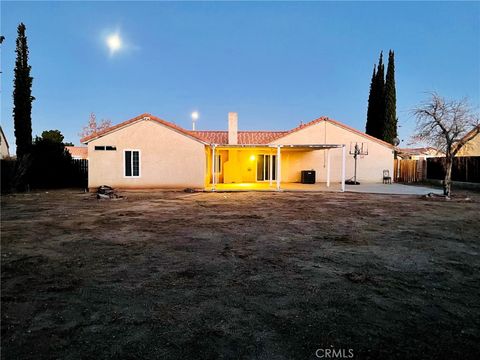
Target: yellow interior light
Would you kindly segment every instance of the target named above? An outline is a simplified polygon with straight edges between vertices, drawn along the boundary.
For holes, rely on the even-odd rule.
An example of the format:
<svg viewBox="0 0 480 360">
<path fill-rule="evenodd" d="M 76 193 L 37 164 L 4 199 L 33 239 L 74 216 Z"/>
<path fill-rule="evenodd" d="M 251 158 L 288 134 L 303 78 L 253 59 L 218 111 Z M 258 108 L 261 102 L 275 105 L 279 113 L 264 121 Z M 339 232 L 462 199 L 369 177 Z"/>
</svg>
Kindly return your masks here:
<svg viewBox="0 0 480 360">
<path fill-rule="evenodd" d="M 250 161 L 254 161 L 255 159 L 255 155 L 251 155 L 250 157 Z"/>
</svg>

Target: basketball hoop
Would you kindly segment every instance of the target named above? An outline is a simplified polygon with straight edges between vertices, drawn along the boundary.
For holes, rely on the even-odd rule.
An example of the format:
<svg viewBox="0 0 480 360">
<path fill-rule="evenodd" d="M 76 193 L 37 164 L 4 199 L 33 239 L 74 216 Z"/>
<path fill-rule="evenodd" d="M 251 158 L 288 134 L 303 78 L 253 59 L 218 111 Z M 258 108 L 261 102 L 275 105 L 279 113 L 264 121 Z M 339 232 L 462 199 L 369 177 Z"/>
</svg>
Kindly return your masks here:
<svg viewBox="0 0 480 360">
<path fill-rule="evenodd" d="M 347 182 L 350 185 L 359 185 L 360 183 L 356 181 L 357 179 L 357 159 L 359 155 L 363 157 L 364 156 L 368 155 L 368 144 L 363 142 L 359 144 L 356 141 L 355 143 L 351 142 L 350 145 L 350 149 L 349 154 L 353 156 L 355 161 L 354 170 L 354 177 L 352 182 L 351 180 Z"/>
</svg>

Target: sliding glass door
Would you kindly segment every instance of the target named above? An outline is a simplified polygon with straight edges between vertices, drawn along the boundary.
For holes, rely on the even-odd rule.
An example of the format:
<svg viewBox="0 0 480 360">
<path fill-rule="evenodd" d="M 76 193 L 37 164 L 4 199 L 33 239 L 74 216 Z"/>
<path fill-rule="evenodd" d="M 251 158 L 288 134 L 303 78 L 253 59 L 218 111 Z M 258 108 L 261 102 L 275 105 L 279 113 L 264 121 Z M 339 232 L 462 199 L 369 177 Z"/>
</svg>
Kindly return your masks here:
<svg viewBox="0 0 480 360">
<path fill-rule="evenodd" d="M 265 181 L 276 180 L 276 155 L 263 154 L 259 154 L 257 157 L 257 181 Z"/>
</svg>

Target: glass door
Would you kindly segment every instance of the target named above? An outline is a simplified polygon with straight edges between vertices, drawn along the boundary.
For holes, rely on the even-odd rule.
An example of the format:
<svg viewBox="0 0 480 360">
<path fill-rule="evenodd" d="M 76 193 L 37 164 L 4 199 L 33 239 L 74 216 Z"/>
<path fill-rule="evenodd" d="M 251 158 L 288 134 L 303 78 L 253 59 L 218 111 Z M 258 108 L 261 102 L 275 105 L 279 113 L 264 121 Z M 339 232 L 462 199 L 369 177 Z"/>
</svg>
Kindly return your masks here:
<svg viewBox="0 0 480 360">
<path fill-rule="evenodd" d="M 276 155 L 264 154 L 258 154 L 257 157 L 257 181 L 265 181 L 276 180 Z"/>
</svg>

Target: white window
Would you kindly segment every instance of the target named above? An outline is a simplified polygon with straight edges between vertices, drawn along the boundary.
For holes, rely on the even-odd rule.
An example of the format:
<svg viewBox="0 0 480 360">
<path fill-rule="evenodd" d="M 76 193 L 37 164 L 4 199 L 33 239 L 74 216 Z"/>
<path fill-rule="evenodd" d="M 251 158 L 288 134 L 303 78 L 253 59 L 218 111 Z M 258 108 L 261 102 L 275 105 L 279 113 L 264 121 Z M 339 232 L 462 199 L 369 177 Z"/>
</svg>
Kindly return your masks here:
<svg viewBox="0 0 480 360">
<path fill-rule="evenodd" d="M 124 153 L 124 176 L 127 177 L 140 177 L 140 151 L 138 150 L 125 150 Z"/>
<path fill-rule="evenodd" d="M 222 163 L 221 158 L 221 154 L 216 154 L 215 157 L 215 173 L 221 173 L 222 171 L 221 167 Z"/>
</svg>

